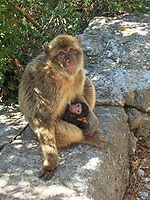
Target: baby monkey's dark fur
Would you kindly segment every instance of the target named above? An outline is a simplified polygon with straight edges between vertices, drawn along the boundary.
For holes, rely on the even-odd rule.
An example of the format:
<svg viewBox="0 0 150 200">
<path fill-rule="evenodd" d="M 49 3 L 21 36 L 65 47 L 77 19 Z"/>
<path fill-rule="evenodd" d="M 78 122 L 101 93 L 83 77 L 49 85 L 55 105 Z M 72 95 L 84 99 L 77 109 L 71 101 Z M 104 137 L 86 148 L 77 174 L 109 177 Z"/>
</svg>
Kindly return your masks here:
<svg viewBox="0 0 150 200">
<path fill-rule="evenodd" d="M 85 134 L 87 131 L 88 133 L 87 128 L 88 130 L 88 125 L 87 118 L 89 113 L 89 109 L 88 105 L 84 102 L 77 102 L 79 103 L 75 102 L 77 103 L 73 103 L 70 105 L 68 105 L 68 107 L 62 119 L 77 126 L 83 130 Z M 74 107 L 74 110 L 70 109 L 73 107 Z M 79 109 L 80 113 L 77 112 Z"/>
</svg>

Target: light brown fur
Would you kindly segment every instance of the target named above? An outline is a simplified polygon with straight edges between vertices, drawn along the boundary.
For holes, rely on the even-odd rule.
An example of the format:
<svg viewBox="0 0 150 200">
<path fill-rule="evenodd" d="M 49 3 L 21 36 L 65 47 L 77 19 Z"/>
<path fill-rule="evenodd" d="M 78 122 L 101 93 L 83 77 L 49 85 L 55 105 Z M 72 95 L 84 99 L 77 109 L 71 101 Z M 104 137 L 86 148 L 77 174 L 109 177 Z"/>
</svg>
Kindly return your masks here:
<svg viewBox="0 0 150 200">
<path fill-rule="evenodd" d="M 57 147 L 65 147 L 74 143 L 81 143 L 94 145 L 100 148 L 104 146 L 107 142 L 104 137 L 100 135 L 97 129 L 98 125 L 98 120 L 93 111 L 95 104 L 95 91 L 93 83 L 87 78 L 86 78 L 83 66 L 83 53 L 79 39 L 67 35 L 63 35 L 55 38 L 45 50 L 45 52 L 34 59 L 26 68 L 19 87 L 19 103 L 21 112 L 23 113 L 28 120 L 32 129 L 36 134 L 41 144 L 41 146 L 44 156 L 44 161 L 41 176 L 39 176 L 45 180 L 50 179 L 57 165 L 58 159 L 58 154 Z M 84 101 L 89 105 L 90 111 L 87 121 L 90 125 L 90 128 L 86 134 L 79 128 L 72 124 L 61 119 L 69 102 L 73 102 L 75 100 Z M 73 62 L 73 69 L 76 73 L 70 74 L 70 69 L 66 70 L 64 66 L 63 67 L 56 63 L 54 58 L 57 54 L 58 49 L 64 49 L 69 47 L 72 46 L 76 48 L 78 53 Z"/>
</svg>

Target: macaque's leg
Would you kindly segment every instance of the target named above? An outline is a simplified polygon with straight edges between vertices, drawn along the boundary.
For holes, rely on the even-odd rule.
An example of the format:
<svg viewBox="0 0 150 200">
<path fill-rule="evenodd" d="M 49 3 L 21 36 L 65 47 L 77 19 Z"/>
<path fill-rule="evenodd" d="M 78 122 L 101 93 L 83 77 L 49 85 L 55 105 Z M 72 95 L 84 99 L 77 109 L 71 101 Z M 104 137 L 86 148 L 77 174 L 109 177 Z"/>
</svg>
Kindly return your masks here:
<svg viewBox="0 0 150 200">
<path fill-rule="evenodd" d="M 86 144 L 98 147 L 99 148 L 103 148 L 107 143 L 106 139 L 104 137 L 100 132 L 99 129 L 97 129 L 94 135 L 90 137 L 88 137 L 84 136 L 81 129 L 80 129 L 76 126 L 72 124 L 68 123 L 67 122 L 62 120 L 58 120 L 55 124 L 56 135 L 56 139 L 57 147 L 65 147 L 70 145 L 73 144 L 77 143 L 81 144 Z"/>
<path fill-rule="evenodd" d="M 88 129 L 84 131 L 84 135 L 87 136 L 92 136 L 95 132 L 99 125 L 99 123 L 98 119 L 93 111 L 90 111 L 87 117 L 87 119 L 89 126 L 88 124 Z"/>
<path fill-rule="evenodd" d="M 44 156 L 44 160 L 42 169 L 39 177 L 46 181 L 47 180 L 48 180 L 52 177 L 53 173 L 57 166 L 58 160 L 58 153 L 56 143 L 55 134 L 55 130 L 53 125 L 52 127 L 52 123 L 50 128 L 50 126 L 48 127 L 44 125 L 45 124 L 40 121 L 36 120 L 29 120 L 29 123 L 31 128 L 37 136 L 40 142 L 41 146 Z"/>
<path fill-rule="evenodd" d="M 93 111 L 95 104 L 96 99 L 95 88 L 92 82 L 87 78 L 86 78 L 84 86 L 84 91 L 83 95 L 85 99 L 89 106 L 90 110 L 90 112 L 87 118 L 87 120 L 89 124 L 89 130 L 85 131 L 84 134 L 85 135 L 89 136 L 93 135 L 98 127 L 99 123 L 98 119 Z"/>
<path fill-rule="evenodd" d="M 99 148 L 104 148 L 104 146 L 108 143 L 98 128 L 95 133 L 95 134 L 90 137 L 87 137 L 82 134 L 82 130 L 75 126 L 75 125 L 65 122 L 67 121 L 60 120 L 55 123 L 56 137 L 57 148 L 58 147 L 65 147 L 75 143 L 86 144 L 98 147 Z"/>
<path fill-rule="evenodd" d="M 108 143 L 108 142 L 104 136 L 103 135 L 100 129 L 97 129 L 95 133 L 90 137 L 86 137 L 80 142 L 83 144 L 87 144 L 98 147 L 99 149 L 100 147 L 100 149 L 105 147 Z"/>
<path fill-rule="evenodd" d="M 108 142 L 103 135 L 103 134 L 99 128 L 98 130 L 98 120 L 96 116 L 93 111 L 91 111 L 89 116 L 87 120 L 88 120 L 89 126 L 93 128 L 91 131 L 92 132 L 87 135 L 92 137 L 85 137 L 84 141 L 83 139 L 82 142 L 84 144 L 89 144 L 95 146 L 97 146 L 99 148 L 104 148 L 108 143 Z M 94 109 L 96 100 L 96 95 L 95 88 L 92 82 L 87 78 L 85 82 L 84 89 L 84 97 L 88 103 L 91 110 L 92 110 Z M 94 127 L 94 123 L 96 122 L 96 124 Z"/>
<path fill-rule="evenodd" d="M 55 126 L 55 135 L 56 139 L 57 147 L 65 147 L 70 145 L 74 143 L 80 143 L 80 141 L 84 139 L 84 136 L 81 129 L 77 127 L 77 126 L 67 122 L 60 119 L 58 119 L 57 121 L 56 119 Z"/>
<path fill-rule="evenodd" d="M 96 97 L 95 88 L 92 82 L 87 78 L 86 77 L 84 88 L 84 94 L 83 95 L 87 102 L 90 108 L 90 110 L 93 110 L 95 105 Z"/>
</svg>

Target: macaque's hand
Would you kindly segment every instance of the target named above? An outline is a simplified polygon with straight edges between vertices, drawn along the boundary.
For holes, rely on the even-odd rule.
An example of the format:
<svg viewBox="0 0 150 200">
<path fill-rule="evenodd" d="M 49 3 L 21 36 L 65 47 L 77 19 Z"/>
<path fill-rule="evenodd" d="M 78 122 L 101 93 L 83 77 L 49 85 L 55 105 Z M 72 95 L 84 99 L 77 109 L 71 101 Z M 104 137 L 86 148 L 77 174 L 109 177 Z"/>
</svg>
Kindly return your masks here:
<svg viewBox="0 0 150 200">
<path fill-rule="evenodd" d="M 52 170 L 48 171 L 44 169 L 41 169 L 39 176 L 39 178 L 45 181 L 49 181 L 50 180 L 54 173 L 54 171 Z"/>
<path fill-rule="evenodd" d="M 83 129 L 83 134 L 86 136 L 92 136 L 95 132 L 97 130 L 98 126 L 99 123 L 97 118 L 95 116 L 93 112 L 89 112 L 88 116 L 87 117 L 88 126 L 84 131 Z"/>
</svg>

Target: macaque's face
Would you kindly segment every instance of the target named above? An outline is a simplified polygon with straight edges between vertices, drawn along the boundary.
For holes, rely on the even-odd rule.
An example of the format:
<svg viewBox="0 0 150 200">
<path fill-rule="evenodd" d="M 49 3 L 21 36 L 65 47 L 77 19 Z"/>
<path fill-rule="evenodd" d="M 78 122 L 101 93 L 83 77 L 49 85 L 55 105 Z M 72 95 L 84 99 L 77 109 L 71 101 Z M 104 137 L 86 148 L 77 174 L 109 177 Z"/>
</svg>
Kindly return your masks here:
<svg viewBox="0 0 150 200">
<path fill-rule="evenodd" d="M 79 115 L 82 113 L 82 105 L 79 103 L 75 104 L 74 104 L 69 107 L 69 111 L 74 114 Z"/>
<path fill-rule="evenodd" d="M 71 36 L 65 35 L 67 36 L 62 35 L 64 36 L 59 36 L 54 39 L 51 43 L 49 47 L 49 51 L 50 59 L 53 63 L 56 71 L 57 71 L 58 74 L 61 73 L 69 75 L 73 75 L 77 73 L 83 65 L 83 54 L 80 41 L 78 39 Z"/>
<path fill-rule="evenodd" d="M 70 74 L 75 74 L 77 69 L 77 49 L 74 47 L 70 47 L 72 46 L 68 47 L 64 49 L 60 49 L 57 51 L 57 55 L 56 58 L 61 67 L 69 74 L 72 75 Z"/>
</svg>

